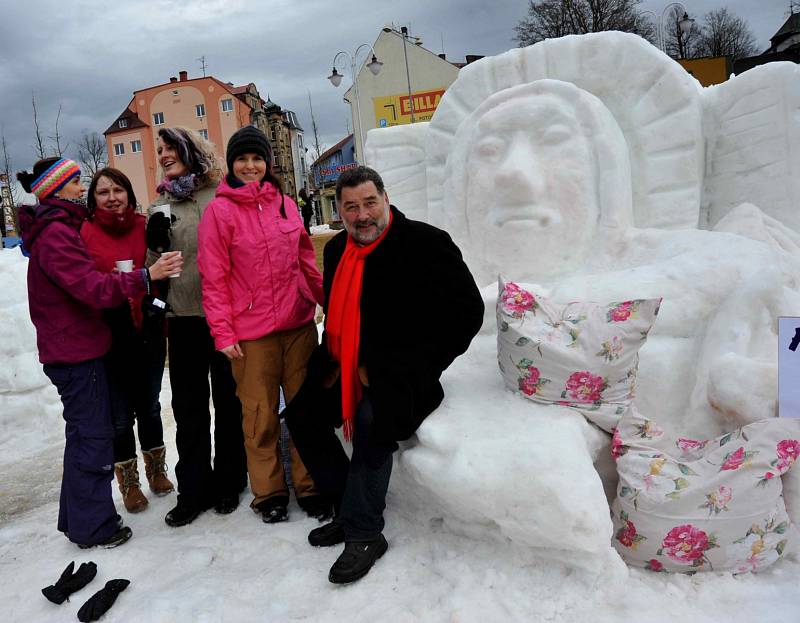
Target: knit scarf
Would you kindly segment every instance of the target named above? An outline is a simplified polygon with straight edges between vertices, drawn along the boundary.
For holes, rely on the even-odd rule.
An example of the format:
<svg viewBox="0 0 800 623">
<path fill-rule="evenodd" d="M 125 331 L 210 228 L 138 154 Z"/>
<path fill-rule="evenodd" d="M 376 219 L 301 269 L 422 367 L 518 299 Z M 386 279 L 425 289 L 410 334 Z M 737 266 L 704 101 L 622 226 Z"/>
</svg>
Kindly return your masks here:
<svg viewBox="0 0 800 623">
<path fill-rule="evenodd" d="M 100 209 L 94 210 L 93 219 L 100 227 L 111 235 L 117 237 L 124 235 L 132 229 L 135 223 L 135 211 L 131 206 L 123 212 L 119 213 L 110 210 Z"/>
<path fill-rule="evenodd" d="M 197 187 L 197 181 L 194 173 L 172 179 L 166 178 L 159 184 L 156 190 L 160 193 L 167 192 L 180 201 L 190 198 Z"/>
<path fill-rule="evenodd" d="M 328 350 L 339 363 L 341 372 L 342 407 L 343 429 L 346 441 L 352 439 L 354 415 L 362 396 L 362 388 L 358 374 L 361 320 L 360 309 L 363 275 L 365 259 L 373 252 L 385 237 L 391 226 L 392 216 L 390 211 L 389 221 L 385 229 L 376 240 L 365 246 L 359 245 L 348 235 L 345 249 L 334 276 L 331 290 L 326 323 L 326 329 Z"/>
</svg>

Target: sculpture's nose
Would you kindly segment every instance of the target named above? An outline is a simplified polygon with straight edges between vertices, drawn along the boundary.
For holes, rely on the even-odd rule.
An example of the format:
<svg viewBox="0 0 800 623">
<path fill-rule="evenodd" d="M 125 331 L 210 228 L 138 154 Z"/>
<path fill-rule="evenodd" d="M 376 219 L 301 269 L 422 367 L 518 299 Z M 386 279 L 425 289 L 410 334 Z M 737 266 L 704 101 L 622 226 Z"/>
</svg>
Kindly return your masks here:
<svg viewBox="0 0 800 623">
<path fill-rule="evenodd" d="M 528 140 L 523 137 L 517 137 L 512 142 L 503 161 L 498 165 L 494 181 L 496 194 L 505 201 L 515 203 L 536 203 L 542 195 L 545 189 L 546 182 L 539 158 Z"/>
</svg>

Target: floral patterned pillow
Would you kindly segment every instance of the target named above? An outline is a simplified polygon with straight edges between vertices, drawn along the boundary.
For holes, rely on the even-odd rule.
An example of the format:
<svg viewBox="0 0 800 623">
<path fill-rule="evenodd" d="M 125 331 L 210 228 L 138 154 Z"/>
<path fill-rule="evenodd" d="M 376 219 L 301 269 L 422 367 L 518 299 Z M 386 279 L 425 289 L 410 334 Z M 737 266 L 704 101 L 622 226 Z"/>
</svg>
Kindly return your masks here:
<svg viewBox="0 0 800 623">
<path fill-rule="evenodd" d="M 633 407 L 621 420 L 612 440 L 612 449 L 620 478 L 612 512 L 615 534 L 612 543 L 627 563 L 656 571 L 729 571 L 740 573 L 763 569 L 778 560 L 786 551 L 790 538 L 790 522 L 784 506 L 781 476 L 792 468 L 800 452 L 800 420 L 775 418 L 756 422 L 712 440 L 696 440 L 668 435 L 655 423 L 642 417 Z"/>
<path fill-rule="evenodd" d="M 610 433 L 634 398 L 638 351 L 642 346 L 658 312 L 661 299 L 638 299 L 601 304 L 590 302 L 555 303 L 512 282 L 504 282 L 500 279 L 496 313 L 498 328 L 498 363 L 506 386 L 535 402 L 563 405 L 577 409 L 588 419 Z"/>
</svg>

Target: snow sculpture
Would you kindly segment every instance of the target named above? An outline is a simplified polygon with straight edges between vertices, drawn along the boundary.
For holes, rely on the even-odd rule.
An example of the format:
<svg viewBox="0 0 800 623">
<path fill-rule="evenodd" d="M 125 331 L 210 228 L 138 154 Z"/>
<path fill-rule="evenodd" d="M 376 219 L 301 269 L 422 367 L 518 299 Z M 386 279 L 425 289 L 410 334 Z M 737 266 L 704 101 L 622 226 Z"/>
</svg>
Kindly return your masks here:
<svg viewBox="0 0 800 623">
<path fill-rule="evenodd" d="M 680 66 L 635 35 L 603 33 L 550 40 L 468 65 L 447 91 L 431 123 L 369 132 L 367 148 L 371 163 L 386 177 L 389 196 L 399 208 L 419 217 L 427 204 L 427 220 L 451 232 L 481 286 L 492 283 L 499 273 L 516 282 L 531 282 L 555 301 L 664 297 L 660 317 L 641 352 L 637 408 L 672 433 L 709 436 L 775 414 L 776 316 L 800 309 L 800 240 L 789 210 L 778 201 L 769 215 L 750 205 L 733 207 L 735 193 L 716 195 L 738 169 L 715 164 L 714 157 L 740 168 L 750 161 L 731 155 L 746 150 L 720 129 L 758 117 L 764 98 L 736 105 L 738 78 L 714 91 L 705 90 Z M 426 489 L 448 523 L 499 527 L 499 534 L 562 558 L 583 552 L 582 565 L 602 567 L 611 531 L 587 518 L 608 517 L 602 495 L 574 495 L 570 482 L 600 492 L 595 465 L 609 494 L 615 469 L 601 450 L 605 442 L 586 426 L 571 446 L 566 440 L 577 430 L 572 413 L 557 407 L 513 406 L 499 379 L 494 358 L 494 309 L 496 286 L 486 287 L 487 318 L 469 353 L 448 371 L 445 404 L 419 429 L 418 444 L 402 453 L 403 472 Z M 496 430 L 511 446 L 502 453 L 477 431 Z M 529 502 L 513 502 L 502 488 L 502 475 L 511 475 L 510 485 Z M 784 79 L 785 68 L 771 77 L 752 79 L 749 93 L 760 90 L 766 81 Z M 793 89 L 774 86 L 767 99 L 778 100 Z M 474 413 L 477 387 L 486 407 Z M 560 449 L 554 454 L 540 449 L 541 440 Z M 500 519 L 494 516 L 510 503 L 514 509 Z M 755 128 L 749 136 L 758 138 L 768 130 Z M 705 184 L 703 162 L 708 162 L 709 184 Z M 705 152 L 703 122 L 710 148 Z M 697 229 L 711 223 L 718 231 Z M 744 195 L 756 200 L 759 190 Z"/>
<path fill-rule="evenodd" d="M 4 332 L 1 355 L 3 363 L 0 367 L 0 447 L 5 457 L 24 454 L 25 447 L 39 445 L 45 437 L 61 435 L 63 429 L 60 423 L 61 405 L 56 391 L 45 375 L 39 362 L 34 328 L 30 321 L 28 310 L 26 278 L 27 262 L 18 249 L 10 250 L 0 250 L 0 290 L 3 294 L 0 304 L 0 325 Z"/>
<path fill-rule="evenodd" d="M 719 85 L 706 89 L 703 94 L 704 114 L 704 128 L 707 144 L 707 171 L 703 199 L 702 226 L 714 227 L 726 213 L 742 202 L 756 204 L 763 212 L 800 234 L 800 120 L 797 113 L 800 108 L 800 67 L 793 63 L 781 62 L 759 66 Z"/>
</svg>

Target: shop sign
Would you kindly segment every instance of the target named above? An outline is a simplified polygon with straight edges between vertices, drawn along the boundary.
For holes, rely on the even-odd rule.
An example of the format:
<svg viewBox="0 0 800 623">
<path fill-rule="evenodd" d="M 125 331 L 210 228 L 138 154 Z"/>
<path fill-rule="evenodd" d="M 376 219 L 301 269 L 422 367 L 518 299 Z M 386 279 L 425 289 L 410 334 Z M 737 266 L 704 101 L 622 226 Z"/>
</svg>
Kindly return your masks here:
<svg viewBox="0 0 800 623">
<path fill-rule="evenodd" d="M 411 123 L 411 100 L 407 93 L 373 98 L 375 115 L 378 127 L 389 127 Z M 444 89 L 429 90 L 412 93 L 415 121 L 430 121 L 445 91 Z"/>
</svg>

